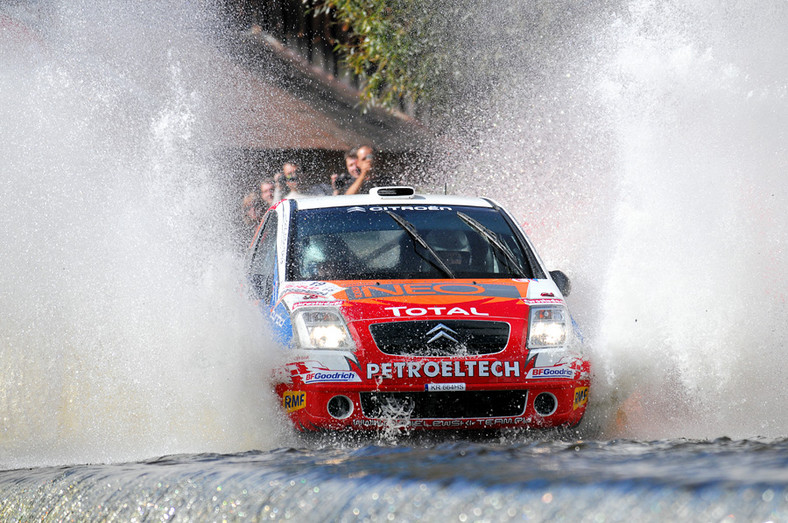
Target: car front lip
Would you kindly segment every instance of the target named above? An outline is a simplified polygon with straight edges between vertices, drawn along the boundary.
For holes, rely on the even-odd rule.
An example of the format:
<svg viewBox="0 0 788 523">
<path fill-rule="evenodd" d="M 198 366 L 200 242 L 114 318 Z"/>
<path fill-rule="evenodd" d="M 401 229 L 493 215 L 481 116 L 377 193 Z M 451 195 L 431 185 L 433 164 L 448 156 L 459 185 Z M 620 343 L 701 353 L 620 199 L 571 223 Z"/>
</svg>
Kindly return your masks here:
<svg viewBox="0 0 788 523">
<path fill-rule="evenodd" d="M 405 384 L 394 382 L 387 384 L 366 381 L 361 383 L 319 383 L 307 384 L 297 381 L 286 384 L 279 384 L 277 390 L 282 397 L 285 392 L 303 394 L 303 407 L 289 413 L 295 424 L 305 430 L 376 430 L 390 428 L 421 430 L 453 429 L 458 430 L 475 430 L 509 428 L 572 426 L 579 422 L 585 411 L 589 382 L 588 378 L 550 380 L 546 379 L 508 382 L 466 383 L 464 391 L 455 393 L 425 392 L 427 381 Z M 525 394 L 525 403 L 522 410 L 513 412 L 509 408 L 505 413 L 493 412 L 484 416 L 464 416 L 456 412 L 449 416 L 433 416 L 411 417 L 407 408 L 401 409 L 394 408 L 388 416 L 366 415 L 361 395 L 375 395 L 400 394 L 404 397 L 415 397 L 428 402 L 442 395 L 453 395 L 457 400 L 475 393 L 485 393 L 490 396 L 520 391 Z M 344 396 L 352 402 L 352 411 L 339 419 L 329 414 L 328 404 L 335 396 Z M 545 415 L 537 414 L 534 400 L 542 393 L 553 395 L 557 403 L 555 411 Z M 578 391 L 582 401 L 578 402 Z"/>
</svg>

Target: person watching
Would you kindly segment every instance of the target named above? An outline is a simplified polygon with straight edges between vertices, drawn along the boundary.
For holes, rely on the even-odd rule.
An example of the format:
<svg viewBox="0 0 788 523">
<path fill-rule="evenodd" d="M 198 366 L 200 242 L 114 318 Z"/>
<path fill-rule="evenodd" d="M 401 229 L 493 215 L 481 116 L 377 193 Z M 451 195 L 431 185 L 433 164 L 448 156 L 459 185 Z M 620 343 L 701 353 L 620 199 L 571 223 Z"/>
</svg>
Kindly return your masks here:
<svg viewBox="0 0 788 523">
<path fill-rule="evenodd" d="M 282 171 L 276 174 L 274 178 L 276 185 L 274 193 L 274 201 L 278 201 L 283 198 L 293 198 L 301 195 L 300 186 L 301 169 L 299 165 L 293 162 L 286 162 L 283 166 Z"/>
<path fill-rule="evenodd" d="M 246 194 L 242 201 L 242 216 L 245 229 L 251 234 L 257 227 L 267 208 L 263 209 L 263 203 L 256 191 Z"/>
<path fill-rule="evenodd" d="M 374 186 L 375 171 L 374 170 L 374 151 L 372 147 L 368 145 L 364 145 L 358 148 L 356 164 L 359 172 L 358 176 L 345 193 L 349 195 L 353 194 L 366 193 Z"/>
<path fill-rule="evenodd" d="M 359 173 L 357 162 L 357 156 L 358 148 L 354 147 L 346 152 L 344 156 L 346 171 L 339 174 L 331 174 L 331 180 L 332 190 L 334 195 L 345 194 L 346 191 L 358 177 Z"/>
<path fill-rule="evenodd" d="M 274 196 L 275 192 L 275 185 L 273 179 L 263 179 L 259 185 L 260 197 L 265 208 L 266 209 L 270 208 L 275 202 Z"/>
</svg>

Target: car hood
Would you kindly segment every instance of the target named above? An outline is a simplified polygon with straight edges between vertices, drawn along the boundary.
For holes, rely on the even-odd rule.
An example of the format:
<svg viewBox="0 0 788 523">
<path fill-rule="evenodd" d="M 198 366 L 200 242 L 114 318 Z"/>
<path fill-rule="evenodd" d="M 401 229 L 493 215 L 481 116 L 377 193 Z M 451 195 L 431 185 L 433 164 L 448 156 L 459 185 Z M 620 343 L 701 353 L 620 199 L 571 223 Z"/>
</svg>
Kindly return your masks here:
<svg viewBox="0 0 788 523">
<path fill-rule="evenodd" d="M 291 311 L 301 307 L 316 306 L 340 307 L 346 319 L 350 322 L 402 321 L 412 319 L 469 319 L 481 320 L 504 319 L 524 321 L 528 314 L 528 306 L 539 303 L 564 303 L 553 281 L 547 280 L 515 280 L 511 279 L 469 280 L 449 280 L 412 280 L 287 282 L 281 292 L 282 299 Z"/>
</svg>

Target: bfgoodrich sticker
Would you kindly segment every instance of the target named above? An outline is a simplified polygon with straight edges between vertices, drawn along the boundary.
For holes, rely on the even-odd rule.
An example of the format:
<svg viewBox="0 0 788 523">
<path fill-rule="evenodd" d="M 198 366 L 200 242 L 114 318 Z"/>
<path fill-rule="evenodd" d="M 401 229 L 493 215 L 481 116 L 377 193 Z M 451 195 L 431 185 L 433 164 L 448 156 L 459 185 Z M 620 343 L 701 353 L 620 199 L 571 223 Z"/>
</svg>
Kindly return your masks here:
<svg viewBox="0 0 788 523">
<path fill-rule="evenodd" d="M 569 368 L 563 367 L 538 367 L 530 370 L 527 377 L 530 378 L 542 378 L 547 379 L 554 378 L 574 378 L 575 371 Z"/>
<path fill-rule="evenodd" d="M 313 372 L 306 374 L 304 381 L 306 383 L 329 382 L 360 382 L 361 380 L 359 376 L 356 372 L 344 371 L 319 371 L 317 372 Z"/>
</svg>

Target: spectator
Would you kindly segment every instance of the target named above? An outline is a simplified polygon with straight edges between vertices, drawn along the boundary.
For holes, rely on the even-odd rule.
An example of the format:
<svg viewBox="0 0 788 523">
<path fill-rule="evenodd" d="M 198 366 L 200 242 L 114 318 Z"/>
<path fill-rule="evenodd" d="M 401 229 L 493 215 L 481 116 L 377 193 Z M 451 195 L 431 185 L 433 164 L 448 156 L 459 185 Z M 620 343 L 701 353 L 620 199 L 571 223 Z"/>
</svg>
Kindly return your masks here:
<svg viewBox="0 0 788 523">
<path fill-rule="evenodd" d="M 376 174 L 374 168 L 374 149 L 369 145 L 363 145 L 358 148 L 357 157 L 358 176 L 345 193 L 349 195 L 362 193 L 363 194 L 368 193 L 369 189 L 375 186 L 375 178 Z"/>
<path fill-rule="evenodd" d="M 285 162 L 281 171 L 274 176 L 275 182 L 274 201 L 278 201 L 283 198 L 293 198 L 302 195 L 301 188 L 301 166 L 293 162 Z"/>
<path fill-rule="evenodd" d="M 338 174 L 333 174 L 331 177 L 331 183 L 334 195 L 344 194 L 347 190 L 357 178 L 359 174 L 357 163 L 357 157 L 358 147 L 354 147 L 346 152 L 344 156 L 346 168 L 345 172 Z"/>
<path fill-rule="evenodd" d="M 243 221 L 246 229 L 253 233 L 265 213 L 265 209 L 263 209 L 263 203 L 259 195 L 256 191 L 254 191 L 249 193 L 243 198 L 242 203 Z"/>
<path fill-rule="evenodd" d="M 270 208 L 275 202 L 274 196 L 275 192 L 275 185 L 273 179 L 265 179 L 261 181 L 259 186 L 260 190 L 260 197 L 262 201 L 263 207 L 266 209 Z"/>
</svg>

